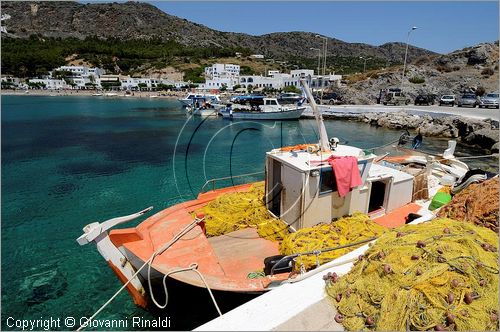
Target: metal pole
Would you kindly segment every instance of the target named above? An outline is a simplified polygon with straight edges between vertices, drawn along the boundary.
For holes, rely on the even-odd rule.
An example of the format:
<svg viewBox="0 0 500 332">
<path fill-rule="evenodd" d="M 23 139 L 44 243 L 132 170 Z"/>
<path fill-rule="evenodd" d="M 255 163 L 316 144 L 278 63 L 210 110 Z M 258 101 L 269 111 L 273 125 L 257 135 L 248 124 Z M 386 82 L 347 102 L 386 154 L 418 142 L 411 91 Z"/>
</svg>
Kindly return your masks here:
<svg viewBox="0 0 500 332">
<path fill-rule="evenodd" d="M 318 51 L 318 66 L 316 75 L 320 76 L 321 60 L 321 50 L 318 48 L 310 48 L 310 50 L 313 50 Z"/>
<path fill-rule="evenodd" d="M 321 93 L 321 101 L 323 100 L 324 88 L 324 82 L 326 70 L 326 66 L 327 56 L 326 58 L 327 50 L 327 37 L 317 34 L 316 37 L 322 38 L 324 40 L 323 47 L 323 53 L 324 57 L 323 66 L 323 76 L 321 82 L 322 82 Z"/>
<path fill-rule="evenodd" d="M 408 31 L 407 38 L 407 40 L 405 52 L 404 63 L 402 76 L 401 83 L 401 89 L 402 91 L 403 83 L 403 82 L 405 75 L 406 66 L 407 56 L 409 44 L 410 35 L 412 31 L 417 29 L 417 27 L 412 27 L 410 31 Z"/>
</svg>

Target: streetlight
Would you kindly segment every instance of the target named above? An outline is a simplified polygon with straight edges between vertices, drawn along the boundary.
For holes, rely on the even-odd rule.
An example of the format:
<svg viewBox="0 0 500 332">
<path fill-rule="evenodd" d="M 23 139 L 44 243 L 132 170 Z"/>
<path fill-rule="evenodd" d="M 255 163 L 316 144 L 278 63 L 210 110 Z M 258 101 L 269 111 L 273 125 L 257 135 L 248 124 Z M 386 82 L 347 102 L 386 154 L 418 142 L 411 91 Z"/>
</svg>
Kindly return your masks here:
<svg viewBox="0 0 500 332">
<path fill-rule="evenodd" d="M 406 64 L 407 58 L 407 54 L 409 45 L 409 41 L 411 32 L 417 29 L 416 25 L 415 27 L 414 25 L 408 32 L 407 36 L 407 40 L 405 53 L 404 62 L 403 70 L 401 82 L 401 87 L 402 89 L 403 82 L 405 75 Z"/>
<path fill-rule="evenodd" d="M 322 36 L 318 34 L 315 35 L 315 36 L 324 40 L 323 49 L 324 62 L 323 65 L 323 75 L 327 74 L 326 73 L 326 65 L 327 47 L 327 42 L 328 38 L 324 36 Z"/>
<path fill-rule="evenodd" d="M 321 100 L 323 99 L 324 87 L 324 82 L 326 71 L 327 52 L 327 42 L 328 38 L 327 37 L 316 34 L 315 36 L 318 38 L 322 38 L 324 41 L 323 47 L 324 51 L 323 73 L 323 77 L 321 81 L 322 85 L 321 90 Z"/>
<path fill-rule="evenodd" d="M 364 59 L 364 67 L 363 72 L 367 71 L 366 70 L 366 64 L 367 60 L 371 59 L 371 57 L 367 58 L 363 58 L 362 56 L 358 57 L 361 59 Z"/>
<path fill-rule="evenodd" d="M 311 46 L 310 50 L 313 50 L 318 51 L 318 68 L 317 73 L 318 77 L 320 75 L 320 71 L 321 57 L 321 50 L 318 48 L 312 48 Z"/>
</svg>

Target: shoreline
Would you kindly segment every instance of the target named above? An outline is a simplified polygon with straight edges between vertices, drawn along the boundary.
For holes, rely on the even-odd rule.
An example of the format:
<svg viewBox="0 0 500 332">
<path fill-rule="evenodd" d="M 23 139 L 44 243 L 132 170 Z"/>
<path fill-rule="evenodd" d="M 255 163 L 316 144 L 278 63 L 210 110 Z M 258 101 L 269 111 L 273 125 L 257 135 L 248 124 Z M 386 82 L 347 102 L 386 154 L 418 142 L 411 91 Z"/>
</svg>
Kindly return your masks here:
<svg viewBox="0 0 500 332">
<path fill-rule="evenodd" d="M 418 131 L 425 137 L 437 137 L 451 139 L 457 139 L 458 142 L 473 147 L 477 147 L 491 151 L 493 153 L 499 152 L 499 121 L 490 117 L 482 116 L 472 117 L 447 113 L 433 112 L 422 110 L 396 108 L 390 109 L 378 106 L 364 112 L 350 112 L 335 110 L 331 107 L 322 107 L 321 112 L 324 119 L 351 121 L 362 122 L 372 126 L 381 127 L 398 130 L 413 130 Z M 305 118 L 313 118 L 312 112 L 309 108 L 302 116 Z"/>
<path fill-rule="evenodd" d="M 3 90 L 2 88 L 0 95 L 23 96 L 49 96 L 53 97 L 64 96 L 104 97 L 109 98 L 150 98 L 155 97 L 153 99 L 159 98 L 164 99 L 176 99 L 185 97 L 186 92 L 166 92 L 144 91 L 134 91 L 132 95 L 126 95 L 124 91 L 116 91 L 100 92 L 93 90 L 20 90 L 16 91 L 12 90 Z M 112 93 L 117 95 L 106 96 L 107 93 Z M 93 96 L 97 93 L 103 94 L 101 96 Z"/>
</svg>

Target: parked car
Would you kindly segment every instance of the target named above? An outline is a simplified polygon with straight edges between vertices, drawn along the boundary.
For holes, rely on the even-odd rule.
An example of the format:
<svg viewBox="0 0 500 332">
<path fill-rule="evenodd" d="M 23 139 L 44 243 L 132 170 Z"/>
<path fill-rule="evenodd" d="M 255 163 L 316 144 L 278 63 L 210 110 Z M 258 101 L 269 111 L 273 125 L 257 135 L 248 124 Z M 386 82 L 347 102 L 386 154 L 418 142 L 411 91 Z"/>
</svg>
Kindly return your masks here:
<svg viewBox="0 0 500 332">
<path fill-rule="evenodd" d="M 481 98 L 480 97 L 479 108 L 481 108 L 486 107 L 484 108 L 494 107 L 498 109 L 499 107 L 499 93 L 489 93 Z"/>
<path fill-rule="evenodd" d="M 434 105 L 436 96 L 432 94 L 420 94 L 415 98 L 414 105 Z"/>
<path fill-rule="evenodd" d="M 411 102 L 409 98 L 405 96 L 403 92 L 387 92 L 384 99 L 383 100 L 383 105 L 407 105 Z"/>
<path fill-rule="evenodd" d="M 454 106 L 456 102 L 456 99 L 454 95 L 444 95 L 440 98 L 439 102 L 439 106 L 445 105 L 449 105 Z"/>
<path fill-rule="evenodd" d="M 280 93 L 277 98 L 280 104 L 294 104 L 302 100 L 302 96 L 300 94 L 294 93 Z"/>
<path fill-rule="evenodd" d="M 317 104 L 330 104 L 328 105 L 341 104 L 342 100 L 339 94 L 334 92 L 330 92 L 328 93 L 323 93 L 323 95 L 320 93 L 314 94 L 314 97 Z"/>
<path fill-rule="evenodd" d="M 458 99 L 457 104 L 458 107 L 467 106 L 469 106 L 475 108 L 479 103 L 477 96 L 474 94 L 467 93 L 465 94 L 464 94 Z"/>
<path fill-rule="evenodd" d="M 401 89 L 399 88 L 389 88 L 387 89 L 382 89 L 379 91 L 379 95 L 377 99 L 377 104 L 382 104 L 385 99 L 387 94 L 393 92 L 401 92 Z"/>
</svg>

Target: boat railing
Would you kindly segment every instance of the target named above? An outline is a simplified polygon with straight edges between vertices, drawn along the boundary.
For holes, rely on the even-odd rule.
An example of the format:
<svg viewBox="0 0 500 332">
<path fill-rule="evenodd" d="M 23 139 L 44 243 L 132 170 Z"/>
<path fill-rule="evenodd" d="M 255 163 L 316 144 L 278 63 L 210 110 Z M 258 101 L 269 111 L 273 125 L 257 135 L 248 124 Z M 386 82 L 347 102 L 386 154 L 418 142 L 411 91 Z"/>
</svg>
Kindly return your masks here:
<svg viewBox="0 0 500 332">
<path fill-rule="evenodd" d="M 206 181 L 204 185 L 202 187 L 200 191 L 200 193 L 204 193 L 208 191 L 209 190 L 205 189 L 211 185 L 211 190 L 215 190 L 216 188 L 216 183 L 219 181 L 230 180 L 238 178 L 246 177 L 261 174 L 265 173 L 263 172 L 265 171 L 262 171 L 258 172 L 243 174 L 232 176 L 217 178 L 211 179 Z"/>
</svg>

